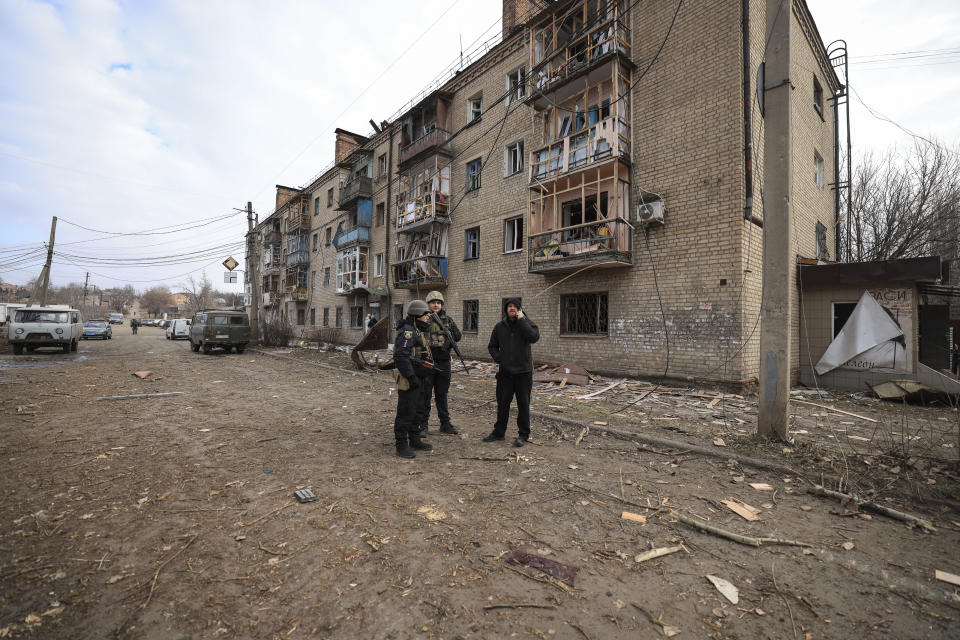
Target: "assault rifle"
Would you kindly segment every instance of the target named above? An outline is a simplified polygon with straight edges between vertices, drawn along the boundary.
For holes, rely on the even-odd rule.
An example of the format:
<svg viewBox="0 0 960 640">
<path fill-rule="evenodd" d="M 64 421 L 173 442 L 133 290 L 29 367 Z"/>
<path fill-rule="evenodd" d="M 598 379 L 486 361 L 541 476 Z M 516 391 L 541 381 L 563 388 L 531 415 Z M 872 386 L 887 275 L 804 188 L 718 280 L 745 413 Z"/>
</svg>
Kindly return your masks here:
<svg viewBox="0 0 960 640">
<path fill-rule="evenodd" d="M 457 344 L 449 330 L 443 322 L 436 312 L 431 312 L 430 315 L 433 320 L 440 326 L 446 338 L 450 343 L 453 349 L 460 361 L 464 372 L 468 371 L 472 368 L 465 363 L 463 356 L 458 347 Z"/>
</svg>

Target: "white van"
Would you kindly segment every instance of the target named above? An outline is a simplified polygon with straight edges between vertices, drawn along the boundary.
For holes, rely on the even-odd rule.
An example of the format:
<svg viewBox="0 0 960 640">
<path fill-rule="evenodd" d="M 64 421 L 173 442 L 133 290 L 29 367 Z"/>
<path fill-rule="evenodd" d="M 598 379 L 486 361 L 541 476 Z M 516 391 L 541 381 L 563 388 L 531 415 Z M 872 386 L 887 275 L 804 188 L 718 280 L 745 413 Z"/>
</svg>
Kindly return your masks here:
<svg viewBox="0 0 960 640">
<path fill-rule="evenodd" d="M 191 320 L 186 318 L 179 318 L 168 321 L 170 323 L 166 328 L 166 338 L 171 340 L 184 339 L 189 339 L 189 335 Z"/>
<path fill-rule="evenodd" d="M 29 306 L 17 309 L 11 313 L 8 325 L 8 341 L 13 347 L 15 355 L 21 355 L 26 346 L 27 351 L 32 351 L 39 347 L 60 347 L 65 354 L 76 350 L 82 335 L 82 321 L 80 311 L 76 309 L 46 306 Z"/>
</svg>

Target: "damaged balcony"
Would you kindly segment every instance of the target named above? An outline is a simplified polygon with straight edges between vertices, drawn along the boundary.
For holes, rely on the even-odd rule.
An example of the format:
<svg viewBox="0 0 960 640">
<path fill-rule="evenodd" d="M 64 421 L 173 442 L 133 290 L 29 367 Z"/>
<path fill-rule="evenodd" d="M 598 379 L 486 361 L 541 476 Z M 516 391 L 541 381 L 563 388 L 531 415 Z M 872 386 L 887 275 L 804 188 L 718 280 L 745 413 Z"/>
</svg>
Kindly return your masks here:
<svg viewBox="0 0 960 640">
<path fill-rule="evenodd" d="M 630 13 L 625 6 L 625 0 L 597 0 L 564 5 L 558 12 L 546 17 L 530 30 L 530 80 L 533 86 L 528 102 L 541 110 L 549 104 L 546 94 L 557 90 L 567 82 L 587 72 L 594 74 L 600 67 L 609 66 L 614 59 L 630 65 L 631 37 Z"/>
<path fill-rule="evenodd" d="M 263 274 L 265 276 L 273 274 L 279 274 L 279 269 L 281 265 L 281 254 L 279 241 L 276 244 L 266 245 L 264 249 L 262 264 Z"/>
<path fill-rule="evenodd" d="M 624 218 L 613 218 L 594 222 L 590 222 L 535 234 L 529 237 L 529 273 L 548 273 L 572 271 L 586 266 L 609 267 L 628 267 L 633 265 L 632 236 L 632 228 Z"/>
<path fill-rule="evenodd" d="M 345 215 L 345 220 L 339 224 L 333 238 L 333 244 L 337 250 L 352 246 L 357 245 L 369 246 L 371 239 L 371 230 L 373 214 L 372 200 L 362 198 L 358 203 L 356 209 Z"/>
<path fill-rule="evenodd" d="M 449 114 L 452 94 L 438 91 L 428 95 L 403 115 L 400 119 L 400 145 L 398 153 L 398 167 L 402 170 L 410 163 L 420 159 L 432 152 L 448 153 L 447 146 L 450 135 L 448 128 Z"/>
<path fill-rule="evenodd" d="M 415 165 L 409 166 L 399 176 L 397 204 L 396 229 L 398 233 L 410 232 L 427 226 L 433 223 L 449 224 L 450 192 L 450 170 L 448 157 L 435 154 Z"/>
<path fill-rule="evenodd" d="M 392 265 L 393 273 L 393 284 L 395 288 L 415 290 L 440 289 L 447 287 L 447 256 L 435 255 L 427 255 L 409 259 Z"/>
<path fill-rule="evenodd" d="M 406 164 L 429 152 L 441 151 L 445 151 L 450 135 L 448 131 L 438 128 L 433 128 L 418 139 L 406 145 L 401 147 L 399 151 L 398 164 L 402 167 Z"/>
<path fill-rule="evenodd" d="M 373 179 L 367 176 L 359 176 L 354 174 L 342 183 L 340 187 L 337 210 L 348 210 L 360 198 L 368 199 L 372 198 L 373 190 Z"/>
<path fill-rule="evenodd" d="M 570 172 L 579 171 L 594 165 L 618 160 L 629 164 L 630 154 L 630 125 L 620 117 L 608 117 L 565 137 L 534 151 L 531 155 L 531 184 L 543 184 Z M 572 114 L 573 119 L 585 118 L 593 119 L 592 111 L 586 115 L 582 112 Z M 571 116 L 567 116 L 563 122 L 568 125 Z"/>
<path fill-rule="evenodd" d="M 287 203 L 288 212 L 284 215 L 287 233 L 294 233 L 302 231 L 309 231 L 310 227 L 309 204 L 308 199 L 304 197 L 299 197 Z"/>
<path fill-rule="evenodd" d="M 292 301 L 299 302 L 307 301 L 308 297 L 307 282 L 307 269 L 301 266 L 286 269 L 286 276 L 284 286 L 284 292 Z"/>
<path fill-rule="evenodd" d="M 348 295 L 357 290 L 368 291 L 368 275 L 367 271 L 368 259 L 368 247 L 354 246 L 337 252 L 336 294 L 340 295 Z"/>
</svg>

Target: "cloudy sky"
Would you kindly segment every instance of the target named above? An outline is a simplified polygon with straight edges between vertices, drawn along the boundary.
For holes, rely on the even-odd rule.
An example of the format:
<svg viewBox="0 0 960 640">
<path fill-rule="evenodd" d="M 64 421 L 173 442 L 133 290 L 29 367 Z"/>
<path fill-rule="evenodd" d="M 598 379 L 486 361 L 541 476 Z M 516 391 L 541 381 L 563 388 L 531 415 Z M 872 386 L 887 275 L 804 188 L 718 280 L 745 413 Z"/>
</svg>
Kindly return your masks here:
<svg viewBox="0 0 960 640">
<path fill-rule="evenodd" d="M 175 286 L 204 270 L 223 289 L 221 260 L 230 254 L 242 260 L 245 214 L 237 213 L 250 199 L 261 218 L 272 210 L 274 184 L 303 185 L 332 161 L 334 127 L 367 133 L 370 121 L 390 118 L 422 89 L 456 63 L 460 51 L 499 34 L 500 0 L 423 0 L 415 2 L 299 0 L 248 1 L 182 0 L 129 1 L 97 0 L 0 0 L 0 249 L 0 279 L 21 284 L 38 273 L 52 216 L 59 216 L 53 282 L 81 281 L 88 270 L 93 284 L 104 287 L 128 281 L 140 290 L 161 282 Z M 930 0 L 910 6 L 890 0 L 807 0 L 825 42 L 845 37 L 851 57 L 851 82 L 864 104 L 913 132 L 957 145 L 960 133 L 960 2 Z M 852 100 L 854 150 L 910 145 L 910 135 L 868 113 L 856 97 Z M 149 267 L 126 264 L 150 259 Z"/>
</svg>

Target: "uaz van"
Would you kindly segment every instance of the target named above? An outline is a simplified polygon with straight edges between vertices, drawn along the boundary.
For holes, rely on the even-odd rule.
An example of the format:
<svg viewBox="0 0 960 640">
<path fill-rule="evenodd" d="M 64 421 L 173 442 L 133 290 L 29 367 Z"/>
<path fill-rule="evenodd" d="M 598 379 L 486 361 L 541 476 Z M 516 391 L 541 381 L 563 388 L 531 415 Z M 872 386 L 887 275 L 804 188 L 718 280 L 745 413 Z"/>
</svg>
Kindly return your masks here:
<svg viewBox="0 0 960 640">
<path fill-rule="evenodd" d="M 76 309 L 57 307 L 46 307 L 32 306 L 17 309 L 11 314 L 8 330 L 8 342 L 12 345 L 15 355 L 21 355 L 25 347 L 29 353 L 40 347 L 60 347 L 65 354 L 76 350 L 83 331 L 80 311 Z"/>
<path fill-rule="evenodd" d="M 213 348 L 222 348 L 228 352 L 235 348 L 238 353 L 242 353 L 250 339 L 251 334 L 248 317 L 245 312 L 224 310 L 208 310 L 195 314 L 189 332 L 191 347 L 194 352 L 210 353 Z"/>
</svg>

